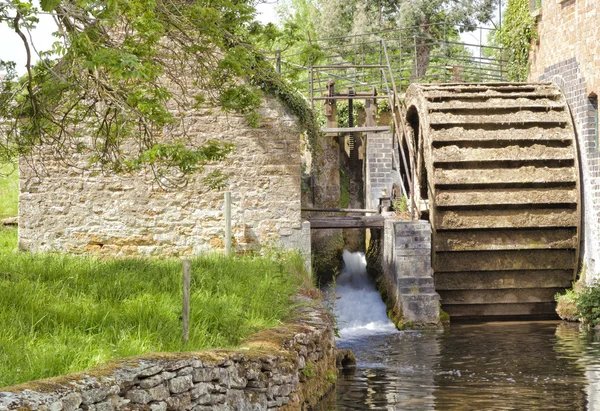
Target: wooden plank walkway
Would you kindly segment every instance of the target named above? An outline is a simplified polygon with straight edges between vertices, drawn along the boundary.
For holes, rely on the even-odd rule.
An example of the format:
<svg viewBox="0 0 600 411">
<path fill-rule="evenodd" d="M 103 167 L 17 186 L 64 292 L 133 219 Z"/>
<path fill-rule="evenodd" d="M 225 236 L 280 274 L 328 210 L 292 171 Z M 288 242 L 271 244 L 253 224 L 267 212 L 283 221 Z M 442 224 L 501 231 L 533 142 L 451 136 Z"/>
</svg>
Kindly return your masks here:
<svg viewBox="0 0 600 411">
<path fill-rule="evenodd" d="M 353 216 L 309 217 L 308 220 L 311 225 L 311 229 L 329 229 L 352 228 L 358 228 L 362 229 L 369 228 L 375 228 L 380 229 L 384 227 L 384 217 L 378 215 L 376 216 Z"/>
</svg>

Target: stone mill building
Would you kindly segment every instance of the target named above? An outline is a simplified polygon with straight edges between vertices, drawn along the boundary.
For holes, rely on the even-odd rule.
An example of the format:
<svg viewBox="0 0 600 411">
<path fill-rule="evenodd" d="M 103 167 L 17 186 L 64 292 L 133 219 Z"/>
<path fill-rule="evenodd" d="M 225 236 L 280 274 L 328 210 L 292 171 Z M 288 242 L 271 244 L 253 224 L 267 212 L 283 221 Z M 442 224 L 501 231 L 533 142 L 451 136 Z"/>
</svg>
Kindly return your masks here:
<svg viewBox="0 0 600 411">
<path fill-rule="evenodd" d="M 184 188 L 168 192 L 158 186 L 149 172 L 133 174 L 108 174 L 92 170 L 83 170 L 46 160 L 42 169 L 29 166 L 34 157 L 20 161 L 19 236 L 19 247 L 24 250 L 103 254 L 121 256 L 185 256 L 224 248 L 225 229 L 224 212 L 224 191 L 209 190 L 199 175 L 193 176 Z M 262 118 L 258 128 L 250 126 L 243 116 L 222 112 L 213 108 L 190 108 L 185 114 L 185 120 L 177 127 L 186 127 L 186 133 L 199 143 L 211 139 L 234 143 L 234 151 L 222 162 L 206 168 L 217 167 L 229 178 L 226 189 L 232 192 L 232 229 L 233 247 L 239 253 L 267 246 L 302 249 L 310 247 L 310 230 L 302 231 L 301 212 L 301 131 L 296 118 L 277 100 L 266 97 L 259 112 Z"/>
<path fill-rule="evenodd" d="M 580 157 L 579 162 L 583 200 L 582 221 L 583 219 L 582 251 L 583 263 L 587 266 L 588 280 L 593 280 L 593 274 L 600 275 L 600 152 L 598 118 L 598 95 L 600 91 L 600 28 L 598 21 L 600 10 L 597 0 L 545 0 L 531 2 L 532 13 L 537 19 L 538 40 L 534 42 L 530 56 L 530 81 L 550 81 L 556 83 L 562 90 L 570 108 L 576 130 Z"/>
</svg>

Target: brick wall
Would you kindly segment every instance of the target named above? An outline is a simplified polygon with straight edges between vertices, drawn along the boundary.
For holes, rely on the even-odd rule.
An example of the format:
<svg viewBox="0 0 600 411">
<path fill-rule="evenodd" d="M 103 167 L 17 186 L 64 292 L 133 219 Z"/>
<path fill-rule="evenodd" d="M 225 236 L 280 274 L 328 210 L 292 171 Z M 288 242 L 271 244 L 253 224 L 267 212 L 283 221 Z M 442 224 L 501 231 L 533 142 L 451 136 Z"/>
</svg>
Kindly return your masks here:
<svg viewBox="0 0 600 411">
<path fill-rule="evenodd" d="M 366 209 L 377 209 L 379 203 L 379 199 L 382 195 L 382 190 L 386 189 L 389 197 L 394 183 L 399 184 L 397 177 L 397 173 L 394 169 L 393 152 L 393 135 L 390 133 L 368 133 L 366 140 L 365 185 L 366 201 Z"/>
<path fill-rule="evenodd" d="M 600 279 L 600 152 L 597 141 L 596 108 L 589 97 L 599 93 L 600 85 L 600 26 L 597 21 L 600 11 L 600 5 L 597 0 L 587 0 L 565 1 L 549 0 L 543 2 L 538 21 L 538 43 L 532 47 L 530 81 L 551 81 L 559 85 L 567 98 L 576 126 L 582 179 L 581 188 L 583 194 L 582 251 L 583 261 L 588 269 L 588 282 Z"/>
</svg>

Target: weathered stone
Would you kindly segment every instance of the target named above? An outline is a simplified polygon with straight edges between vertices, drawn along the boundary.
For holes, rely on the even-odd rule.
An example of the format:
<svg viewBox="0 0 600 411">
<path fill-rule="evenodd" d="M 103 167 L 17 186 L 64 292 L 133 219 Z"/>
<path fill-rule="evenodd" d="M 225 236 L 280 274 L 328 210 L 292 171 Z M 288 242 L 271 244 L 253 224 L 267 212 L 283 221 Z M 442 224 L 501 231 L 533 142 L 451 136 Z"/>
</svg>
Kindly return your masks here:
<svg viewBox="0 0 600 411">
<path fill-rule="evenodd" d="M 149 389 L 146 391 L 150 394 L 151 400 L 152 401 L 160 401 L 164 400 L 169 397 L 170 393 L 169 390 L 165 384 L 164 383 Z"/>
<path fill-rule="evenodd" d="M 61 401 L 63 405 L 63 411 L 73 411 L 77 409 L 81 404 L 83 400 L 81 394 L 77 392 L 73 392 L 68 394 L 61 398 Z"/>
<path fill-rule="evenodd" d="M 163 379 L 165 380 L 169 380 L 175 377 L 176 377 L 177 374 L 175 372 L 171 372 L 165 371 L 160 374 Z"/>
<path fill-rule="evenodd" d="M 157 374 L 163 371 L 163 367 L 160 365 L 154 365 L 144 369 L 139 373 L 139 377 L 149 377 Z"/>
<path fill-rule="evenodd" d="M 208 384 L 206 383 L 198 383 L 200 384 L 195 384 L 193 388 L 190 391 L 190 393 L 192 400 L 196 400 L 200 397 L 209 393 L 208 388 Z"/>
<path fill-rule="evenodd" d="M 190 359 L 185 359 L 183 360 L 179 360 L 169 364 L 165 365 L 165 370 L 168 371 L 177 371 L 184 368 L 191 366 L 192 360 Z"/>
<path fill-rule="evenodd" d="M 190 393 L 186 392 L 181 394 L 172 395 L 166 399 L 167 407 L 168 410 L 177 410 L 175 411 L 184 410 L 190 410 L 192 407 Z"/>
<path fill-rule="evenodd" d="M 112 386 L 108 387 L 103 387 L 90 389 L 86 390 L 81 393 L 82 403 L 88 405 L 100 402 L 104 400 L 108 395 L 113 394 L 118 394 L 120 390 L 118 386 Z"/>
<path fill-rule="evenodd" d="M 165 402 L 156 402 L 150 404 L 150 411 L 166 411 L 167 409 L 167 403 Z"/>
<path fill-rule="evenodd" d="M 193 381 L 191 375 L 187 375 L 183 376 L 174 378 L 169 381 L 169 389 L 171 393 L 178 394 L 187 391 L 193 387 Z"/>
<path fill-rule="evenodd" d="M 193 382 L 203 382 L 218 381 L 220 376 L 218 368 L 200 368 L 198 369 L 194 369 L 193 376 Z"/>
<path fill-rule="evenodd" d="M 151 393 L 147 390 L 139 389 L 135 389 L 137 390 L 132 390 L 128 392 L 127 391 L 126 398 L 130 400 L 132 401 L 130 402 L 141 404 L 146 404 L 153 400 L 153 397 Z"/>
<path fill-rule="evenodd" d="M 115 408 L 112 401 L 111 400 L 108 400 L 94 404 L 90 407 L 90 411 L 113 411 L 116 409 Z"/>
<path fill-rule="evenodd" d="M 154 376 L 140 380 L 139 385 L 141 388 L 145 389 L 154 387 L 160 384 L 164 381 L 164 379 L 162 375 L 154 375 Z"/>
<path fill-rule="evenodd" d="M 190 375 L 192 374 L 194 369 L 192 368 L 194 367 L 190 366 L 181 369 L 177 371 L 177 376 L 181 376 Z"/>
</svg>

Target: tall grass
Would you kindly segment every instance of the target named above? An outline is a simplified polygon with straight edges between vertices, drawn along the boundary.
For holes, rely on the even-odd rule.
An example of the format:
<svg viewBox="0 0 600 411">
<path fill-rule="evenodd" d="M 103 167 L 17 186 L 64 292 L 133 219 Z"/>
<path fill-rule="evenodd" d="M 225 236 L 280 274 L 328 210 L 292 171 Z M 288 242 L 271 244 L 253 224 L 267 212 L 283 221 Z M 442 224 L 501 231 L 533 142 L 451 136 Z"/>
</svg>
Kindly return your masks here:
<svg viewBox="0 0 600 411">
<path fill-rule="evenodd" d="M 0 163 L 0 219 L 17 215 L 18 205 L 18 170 L 16 165 Z"/>
<path fill-rule="evenodd" d="M 220 347 L 233 347 L 256 329 L 278 325 L 290 308 L 290 297 L 305 279 L 301 257 L 296 254 L 285 254 L 274 257 L 249 257 L 227 258 L 215 255 L 198 258 L 192 261 L 191 324 L 188 346 L 183 347 L 181 340 L 181 263 L 176 260 L 108 260 L 52 254 L 33 254 L 16 252 L 16 229 L 0 229 L 0 387 L 86 369 L 111 359 L 150 352 L 192 350 Z"/>
</svg>

